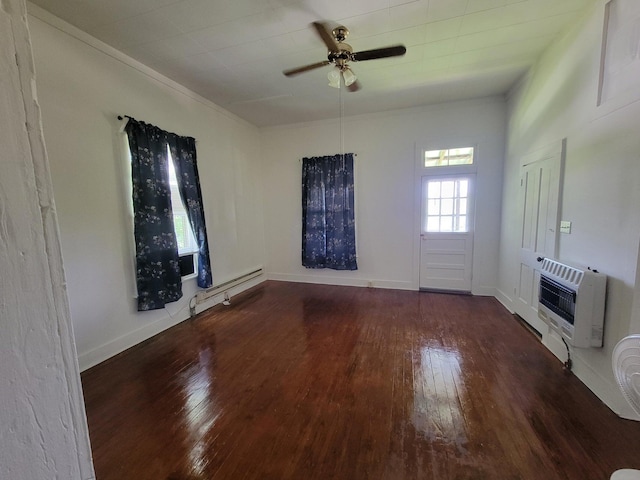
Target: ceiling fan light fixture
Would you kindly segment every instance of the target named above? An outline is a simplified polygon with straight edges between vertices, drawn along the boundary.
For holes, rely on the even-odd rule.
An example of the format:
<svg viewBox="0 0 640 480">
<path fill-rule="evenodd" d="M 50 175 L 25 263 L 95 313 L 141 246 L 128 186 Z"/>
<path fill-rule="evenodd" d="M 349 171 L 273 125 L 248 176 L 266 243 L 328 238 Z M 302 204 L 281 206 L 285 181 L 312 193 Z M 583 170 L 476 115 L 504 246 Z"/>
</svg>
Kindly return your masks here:
<svg viewBox="0 0 640 480">
<path fill-rule="evenodd" d="M 342 72 L 345 83 L 347 87 L 353 84 L 357 79 L 356 75 L 353 72 L 350 68 L 346 67 L 345 67 Z"/>
<path fill-rule="evenodd" d="M 339 70 L 335 69 L 331 69 L 328 73 L 327 77 L 329 81 L 329 86 L 340 89 L 340 74 Z"/>
</svg>

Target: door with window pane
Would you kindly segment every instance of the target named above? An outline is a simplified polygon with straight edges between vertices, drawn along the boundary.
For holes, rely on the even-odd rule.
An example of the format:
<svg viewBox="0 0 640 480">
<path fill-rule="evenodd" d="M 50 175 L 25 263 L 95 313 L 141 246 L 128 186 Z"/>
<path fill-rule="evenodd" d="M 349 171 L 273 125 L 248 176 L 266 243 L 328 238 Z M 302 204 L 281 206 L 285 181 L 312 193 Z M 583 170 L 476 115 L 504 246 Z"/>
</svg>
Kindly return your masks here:
<svg viewBox="0 0 640 480">
<path fill-rule="evenodd" d="M 420 257 L 420 289 L 437 290 L 471 292 L 473 237 L 473 191 L 475 175 L 466 174 L 451 176 L 422 176 L 422 215 Z"/>
</svg>

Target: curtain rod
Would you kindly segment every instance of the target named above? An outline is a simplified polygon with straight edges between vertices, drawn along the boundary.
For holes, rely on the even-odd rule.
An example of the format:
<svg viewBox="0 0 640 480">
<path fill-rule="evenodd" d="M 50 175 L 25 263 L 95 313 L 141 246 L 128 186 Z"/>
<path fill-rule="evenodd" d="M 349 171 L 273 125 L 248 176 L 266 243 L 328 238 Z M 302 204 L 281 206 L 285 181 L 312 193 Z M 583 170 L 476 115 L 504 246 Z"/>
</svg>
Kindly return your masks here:
<svg viewBox="0 0 640 480">
<path fill-rule="evenodd" d="M 123 133 L 129 120 L 134 118 L 127 115 L 121 116 L 123 115 L 118 115 L 117 118 L 120 121 L 125 120 L 127 120 L 123 122 L 120 127 L 119 130 L 120 133 Z"/>
<path fill-rule="evenodd" d="M 356 157 L 359 155 L 356 153 L 352 153 L 353 156 Z M 301 162 L 302 162 L 303 158 L 298 158 L 298 161 Z M 335 154 L 338 155 L 344 155 L 339 153 L 340 154 Z M 332 156 L 334 155 L 330 155 L 328 156 Z M 305 158 L 307 158 L 306 156 Z"/>
<path fill-rule="evenodd" d="M 120 121 L 126 120 L 120 127 L 119 131 L 121 132 L 119 133 L 123 133 L 129 120 L 133 120 L 136 121 L 136 119 L 135 118 L 128 115 L 118 115 L 117 118 Z M 197 144 L 199 142 L 194 138 L 195 143 L 196 142 Z M 174 134 L 180 136 L 182 135 Z M 193 137 L 187 137 L 189 138 L 193 138 Z"/>
</svg>

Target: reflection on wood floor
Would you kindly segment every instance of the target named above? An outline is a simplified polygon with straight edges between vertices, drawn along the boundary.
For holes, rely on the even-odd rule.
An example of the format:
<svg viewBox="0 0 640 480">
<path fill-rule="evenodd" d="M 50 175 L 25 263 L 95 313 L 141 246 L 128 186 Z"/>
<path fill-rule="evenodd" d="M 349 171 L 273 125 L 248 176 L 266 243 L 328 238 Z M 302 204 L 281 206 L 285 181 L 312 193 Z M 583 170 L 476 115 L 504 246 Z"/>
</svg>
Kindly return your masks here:
<svg viewBox="0 0 640 480">
<path fill-rule="evenodd" d="M 233 299 L 230 308 L 220 305 L 153 338 L 82 374 L 97 480 L 304 479 L 542 479 L 606 480 L 616 468 L 640 468 L 640 424 L 618 418 L 573 376 L 563 371 L 562 365 L 493 298 L 276 282 L 267 282 Z"/>
</svg>

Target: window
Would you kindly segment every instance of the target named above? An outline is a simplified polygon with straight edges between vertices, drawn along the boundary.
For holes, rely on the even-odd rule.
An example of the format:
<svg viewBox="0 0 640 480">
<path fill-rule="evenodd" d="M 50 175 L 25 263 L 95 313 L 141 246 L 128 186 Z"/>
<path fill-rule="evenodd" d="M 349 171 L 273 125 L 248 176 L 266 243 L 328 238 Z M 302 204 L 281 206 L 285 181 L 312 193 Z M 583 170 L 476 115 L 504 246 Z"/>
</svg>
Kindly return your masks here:
<svg viewBox="0 0 640 480">
<path fill-rule="evenodd" d="M 197 284 L 201 289 L 212 286 L 212 279 L 206 229 L 196 157 L 195 139 L 167 132 L 155 126 L 129 117 L 125 129 L 128 138 L 131 166 L 134 233 L 136 252 L 136 278 L 138 310 L 144 311 L 164 308 L 165 304 L 179 300 L 182 296 L 182 272 L 193 271 L 193 260 L 197 259 Z M 195 252 L 199 253 L 180 257 L 180 252 Z M 192 265 L 181 265 L 190 261 Z M 169 173 L 175 167 L 175 173 Z M 194 249 L 197 240 L 198 249 Z M 195 233 L 189 236 L 190 230 Z"/>
<path fill-rule="evenodd" d="M 438 150 L 430 150 L 424 152 L 424 167 L 430 168 L 431 167 L 456 166 L 461 165 L 472 165 L 474 160 L 474 147 L 460 147 L 462 148 L 457 148 Z"/>
<path fill-rule="evenodd" d="M 171 200 L 173 216 L 173 222 L 178 248 L 178 252 L 180 256 L 197 253 L 198 249 L 188 217 L 180 196 L 175 170 L 169 147 L 167 147 L 168 160 L 168 168 Z"/>
<path fill-rule="evenodd" d="M 354 174 L 353 153 L 320 157 L 303 158 L 302 165 L 302 265 L 308 268 L 328 268 L 338 270 L 357 270 L 355 234 L 354 191 Z"/>
<path fill-rule="evenodd" d="M 463 177 L 458 178 L 432 179 L 427 179 L 426 198 L 426 209 L 425 224 L 423 228 L 425 232 L 455 232 L 464 233 L 469 231 L 470 179 Z"/>
</svg>

